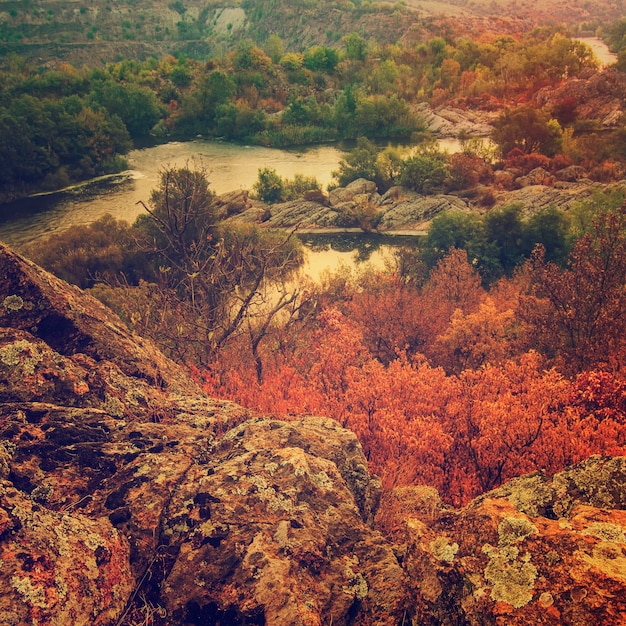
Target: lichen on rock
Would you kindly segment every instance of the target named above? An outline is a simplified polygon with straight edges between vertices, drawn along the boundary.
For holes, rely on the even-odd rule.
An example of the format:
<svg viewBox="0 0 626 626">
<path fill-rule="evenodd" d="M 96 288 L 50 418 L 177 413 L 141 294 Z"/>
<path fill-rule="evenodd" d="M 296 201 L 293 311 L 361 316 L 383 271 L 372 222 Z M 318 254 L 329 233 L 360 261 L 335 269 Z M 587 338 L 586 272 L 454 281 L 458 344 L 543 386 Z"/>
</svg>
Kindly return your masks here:
<svg viewBox="0 0 626 626">
<path fill-rule="evenodd" d="M 429 547 L 435 557 L 441 561 L 448 563 L 452 563 L 457 552 L 458 552 L 459 546 L 457 542 L 451 542 L 446 536 L 440 536 L 430 542 Z"/>
<path fill-rule="evenodd" d="M 529 521 L 526 517 L 505 517 L 500 523 L 498 527 L 499 544 L 498 545 L 502 547 L 516 544 L 522 541 L 531 534 L 538 534 L 538 530 L 536 526 Z"/>
<path fill-rule="evenodd" d="M 6 366 L 13 368 L 18 368 L 23 375 L 28 376 L 33 374 L 37 365 L 43 360 L 43 354 L 37 345 L 27 340 L 21 339 L 0 347 L 0 361 Z"/>
<path fill-rule="evenodd" d="M 21 296 L 13 294 L 5 297 L 2 303 L 3 308 L 10 312 L 18 311 L 23 308 L 25 304 L 23 299 Z"/>
</svg>

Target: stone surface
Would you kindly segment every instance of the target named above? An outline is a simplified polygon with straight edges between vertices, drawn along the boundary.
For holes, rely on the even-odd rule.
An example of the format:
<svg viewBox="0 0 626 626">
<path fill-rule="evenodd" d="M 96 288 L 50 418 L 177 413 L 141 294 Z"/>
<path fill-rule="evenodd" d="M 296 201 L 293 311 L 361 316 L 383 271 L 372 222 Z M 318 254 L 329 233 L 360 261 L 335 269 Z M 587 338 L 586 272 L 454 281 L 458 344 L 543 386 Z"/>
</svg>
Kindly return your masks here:
<svg viewBox="0 0 626 626">
<path fill-rule="evenodd" d="M 576 182 L 586 178 L 588 178 L 588 173 L 582 166 L 573 165 L 562 169 L 556 172 L 555 176 L 558 180 L 568 182 Z"/>
<path fill-rule="evenodd" d="M 455 196 L 440 194 L 429 196 L 423 196 L 406 190 L 404 198 L 400 198 L 394 204 L 386 205 L 378 228 L 382 231 L 389 230 L 412 229 L 420 230 L 437 215 L 448 210 L 454 210 L 469 211 L 468 202 Z"/>
<path fill-rule="evenodd" d="M 253 206 L 247 190 L 235 190 L 216 197 L 216 205 L 221 214 L 224 218 L 233 215 L 241 213 Z"/>
<path fill-rule="evenodd" d="M 512 480 L 505 485 L 476 499 L 463 509 L 457 511 L 441 506 L 432 495 L 419 490 L 405 490 L 388 497 L 395 519 L 387 511 L 386 525 L 394 528 L 398 549 L 403 555 L 403 564 L 412 581 L 424 618 L 421 624 L 493 624 L 520 625 L 526 624 L 617 625 L 626 623 L 626 458 L 592 457 L 586 461 L 549 478 L 540 472 Z"/>
<path fill-rule="evenodd" d="M 90 626 L 110 624 L 122 613 L 135 583 L 128 566 L 129 550 L 128 541 L 105 519 L 90 519 L 71 510 L 52 511 L 38 503 L 37 499 L 16 488 L 6 480 L 0 480 L 0 623 L 4 626 L 21 626 L 27 624 L 63 626 L 68 624 Z"/>
<path fill-rule="evenodd" d="M 446 138 L 455 138 L 461 135 L 486 137 L 492 134 L 493 124 L 497 117 L 497 113 L 477 110 L 478 109 L 463 109 L 447 106 L 442 106 L 433 108 L 427 103 L 422 103 L 416 107 L 416 112 L 424 119 L 428 131 L 437 137 Z"/>
</svg>

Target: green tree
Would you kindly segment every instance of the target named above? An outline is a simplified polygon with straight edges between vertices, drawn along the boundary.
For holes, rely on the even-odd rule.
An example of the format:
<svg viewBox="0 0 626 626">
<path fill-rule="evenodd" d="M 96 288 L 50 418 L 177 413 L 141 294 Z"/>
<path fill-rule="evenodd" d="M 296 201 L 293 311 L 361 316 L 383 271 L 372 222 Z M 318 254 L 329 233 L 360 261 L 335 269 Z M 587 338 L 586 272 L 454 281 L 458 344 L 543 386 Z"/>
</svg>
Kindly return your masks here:
<svg viewBox="0 0 626 626">
<path fill-rule="evenodd" d="M 187 66 L 179 63 L 172 68 L 170 73 L 169 78 L 174 85 L 179 88 L 183 88 L 187 87 L 191 84 L 192 80 L 192 73 L 191 69 Z"/>
<path fill-rule="evenodd" d="M 350 151 L 339 163 L 339 169 L 332 173 L 339 186 L 344 186 L 356 179 L 361 178 L 365 178 L 369 180 L 376 180 L 378 173 L 377 165 L 378 149 L 370 140 L 365 137 L 359 137 L 355 148 Z"/>
<path fill-rule="evenodd" d="M 305 53 L 304 60 L 304 66 L 308 69 L 315 71 L 320 71 L 328 73 L 332 73 L 335 69 L 339 61 L 338 53 L 335 49 L 322 46 L 314 46 Z"/>
<path fill-rule="evenodd" d="M 517 203 L 491 209 L 484 217 L 484 230 L 490 253 L 498 263 L 503 272 L 510 273 L 520 262 L 524 257 L 523 235 L 524 231 L 521 215 L 522 206 Z"/>
<path fill-rule="evenodd" d="M 285 52 L 284 44 L 281 38 L 276 35 L 270 35 L 267 40 L 265 48 L 267 53 L 271 59 L 274 64 L 279 63 L 283 56 Z"/>
<path fill-rule="evenodd" d="M 567 215 L 553 204 L 531 216 L 523 226 L 522 243 L 525 257 L 529 257 L 536 244 L 540 244 L 544 247 L 545 261 L 554 262 L 560 265 L 564 263 L 571 248 L 570 231 L 570 221 Z"/>
<path fill-rule="evenodd" d="M 196 80 L 191 93 L 183 102 L 183 114 L 185 122 L 200 131 L 206 131 L 207 124 L 211 128 L 215 122 L 216 112 L 218 107 L 229 102 L 236 92 L 236 85 L 225 72 L 217 70 L 202 75 Z"/>
<path fill-rule="evenodd" d="M 552 157 L 562 149 L 562 129 L 556 120 L 552 119 L 548 113 L 528 105 L 524 105 L 512 109 L 508 108 L 503 111 L 496 122 L 492 138 L 499 148 L 502 155 L 506 156 L 513 148 L 518 148 L 528 154 L 536 152 Z"/>
<path fill-rule="evenodd" d="M 367 51 L 367 42 L 358 32 L 353 32 L 343 36 L 343 41 L 346 47 L 346 54 L 349 59 L 361 62 L 365 60 Z"/>
<path fill-rule="evenodd" d="M 108 81 L 96 86 L 92 94 L 92 98 L 96 106 L 104 107 L 112 115 L 117 115 L 124 123 L 130 135 L 135 139 L 139 139 L 147 137 L 154 126 L 164 115 L 165 109 L 159 102 L 155 93 L 148 88 L 132 83 L 123 84 Z"/>
<path fill-rule="evenodd" d="M 321 187 L 318 181 L 315 177 L 310 177 L 299 174 L 295 174 L 293 179 L 285 179 L 284 184 L 285 192 L 284 190 L 285 200 L 294 200 L 303 196 L 304 192 L 317 190 L 320 191 Z"/>
<path fill-rule="evenodd" d="M 405 160 L 402 166 L 399 179 L 399 183 L 422 194 L 427 194 L 441 189 L 448 173 L 448 169 L 447 158 L 445 154 L 438 151 L 425 151 Z"/>
<path fill-rule="evenodd" d="M 477 214 L 455 210 L 440 213 L 432 220 L 423 244 L 423 258 L 428 267 L 434 267 L 440 259 L 444 258 L 452 248 L 466 251 L 469 262 L 475 265 L 482 261 L 485 244 L 485 234 L 482 219 Z"/>
<path fill-rule="evenodd" d="M 257 180 L 254 184 L 253 189 L 256 197 L 267 203 L 272 204 L 278 202 L 284 201 L 285 197 L 285 183 L 281 176 L 273 168 L 259 168 Z"/>
<path fill-rule="evenodd" d="M 264 72 L 268 71 L 272 65 L 272 61 L 270 57 L 249 38 L 239 41 L 232 56 L 233 67 L 237 70 L 258 70 Z"/>
</svg>

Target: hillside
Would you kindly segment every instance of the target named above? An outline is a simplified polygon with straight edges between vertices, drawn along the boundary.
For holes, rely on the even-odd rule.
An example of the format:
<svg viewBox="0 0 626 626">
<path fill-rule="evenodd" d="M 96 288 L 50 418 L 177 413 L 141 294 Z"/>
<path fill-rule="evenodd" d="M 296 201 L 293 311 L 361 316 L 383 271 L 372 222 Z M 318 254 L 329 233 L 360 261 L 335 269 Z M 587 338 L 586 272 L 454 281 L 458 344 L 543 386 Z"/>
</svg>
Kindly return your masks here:
<svg viewBox="0 0 626 626">
<path fill-rule="evenodd" d="M 184 54 L 192 58 L 220 57 L 243 37 L 263 44 L 271 34 L 279 36 L 288 50 L 300 50 L 311 45 L 337 45 L 345 34 L 355 32 L 380 43 L 395 41 L 421 41 L 437 32 L 448 19 L 457 33 L 497 32 L 501 34 L 529 32 L 537 24 L 558 23 L 577 25 L 585 22 L 591 35 L 597 26 L 619 19 L 622 15 L 619 3 L 549 0 L 519 4 L 512 0 L 493 2 L 443 2 L 410 0 L 404 3 L 320 1 L 302 0 L 298 2 L 247 0 L 243 2 L 188 0 L 137 2 L 133 0 L 99 0 L 89 3 L 61 0 L 35 0 L 27 3 L 12 1 L 0 2 L 0 55 L 15 54 L 44 63 L 61 60 L 80 67 L 84 64 L 92 66 L 122 59 L 160 57 L 168 53 Z"/>
<path fill-rule="evenodd" d="M 138 4 L 132 0 L 113 3 L 101 0 L 88 4 L 41 0 L 27 5 L 14 2 L 0 2 L 0 53 L 13 53 L 42 61 L 63 60 L 80 66 L 84 63 L 100 64 L 125 58 L 145 58 L 151 55 L 162 56 L 167 53 L 184 54 L 193 58 L 220 57 L 240 39 L 247 38 L 263 43 L 271 33 L 280 36 L 287 48 L 299 50 L 313 44 L 336 44 L 346 33 L 358 30 L 380 40 L 398 40 L 417 17 L 405 9 L 370 5 L 357 9 L 352 5 L 350 9 L 338 2 L 264 3 L 253 0 L 244 3 L 204 2 L 196 0 L 149 2 Z"/>
<path fill-rule="evenodd" d="M 626 520 L 624 494 L 626 457 L 595 457 L 550 477 L 540 472 L 516 479 L 456 510 L 443 504 L 435 489 L 419 486 L 398 488 L 381 503 L 380 480 L 368 472 L 366 458 L 356 437 L 329 418 L 309 417 L 290 422 L 255 418 L 236 404 L 206 398 L 183 370 L 164 357 L 150 342 L 133 335 L 100 303 L 2 247 L 0 251 L 0 272 L 7 278 L 0 287 L 0 571 L 0 613 L 8 624 L 117 626 L 183 624 L 303 626 L 485 624 L 598 624 L 618 626 L 626 614 L 624 572 Z"/>
</svg>

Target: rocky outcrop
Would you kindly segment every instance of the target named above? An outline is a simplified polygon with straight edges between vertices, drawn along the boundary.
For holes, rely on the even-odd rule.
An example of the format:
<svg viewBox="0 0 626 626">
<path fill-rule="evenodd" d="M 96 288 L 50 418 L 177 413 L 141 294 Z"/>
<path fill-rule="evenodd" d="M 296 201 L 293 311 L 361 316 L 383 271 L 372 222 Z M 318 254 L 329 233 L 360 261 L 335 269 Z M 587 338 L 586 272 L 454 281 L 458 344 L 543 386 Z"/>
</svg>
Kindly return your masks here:
<svg viewBox="0 0 626 626">
<path fill-rule="evenodd" d="M 37 623 L 41 625 L 136 623 L 149 607 L 162 624 L 321 624 L 331 618 L 335 624 L 399 623 L 410 610 L 408 586 L 392 549 L 371 526 L 380 495 L 380 482 L 368 473 L 366 460 L 355 436 L 327 418 L 310 418 L 292 423 L 250 419 L 246 411 L 230 403 L 207 399 L 184 371 L 161 355 L 150 343 L 130 334 L 116 317 L 95 300 L 51 276 L 5 248 L 0 248 L 0 326 L 0 613 L 8 624 Z"/>
<path fill-rule="evenodd" d="M 360 227 L 359 215 L 368 210 L 377 215 L 377 231 L 422 230 L 431 219 L 441 212 L 449 210 L 469 210 L 469 203 L 462 198 L 446 194 L 422 195 L 403 187 L 393 187 L 382 195 L 378 193 L 375 182 L 363 179 L 357 179 L 344 187 L 331 190 L 327 197 L 323 194 L 314 199 L 310 196 L 298 200 L 272 205 L 267 216 L 257 205 L 230 219 L 257 222 L 273 228 L 290 228 L 297 227 L 301 229 L 318 230 L 343 229 L 353 227 Z"/>
<path fill-rule="evenodd" d="M 596 194 L 606 191 L 618 191 L 623 192 L 626 188 L 626 183 L 622 181 L 609 185 L 598 183 L 594 183 L 588 179 L 582 179 L 574 183 L 557 181 L 552 187 L 541 184 L 530 185 L 509 191 L 500 191 L 495 194 L 496 204 L 500 206 L 516 203 L 521 204 L 524 215 L 532 215 L 551 206 L 567 211 L 573 208 L 582 201 L 589 200 Z"/>
<path fill-rule="evenodd" d="M 551 480 L 540 472 L 511 481 L 501 488 L 481 496 L 459 512 L 445 507 L 430 491 L 419 488 L 404 489 L 391 496 L 390 508 L 395 514 L 395 520 L 386 519 L 389 527 L 404 528 L 396 537 L 404 567 L 413 583 L 424 625 L 454 624 L 489 625 L 565 624 L 576 625 L 599 624 L 616 626 L 626 619 L 626 516 L 624 495 L 626 491 L 626 458 L 592 457 L 587 461 L 558 474 Z"/>
<path fill-rule="evenodd" d="M 261 223 L 266 227 L 287 229 L 294 228 L 305 230 L 343 230 L 351 228 L 362 228 L 361 213 L 369 211 L 371 216 L 375 216 L 376 230 L 382 232 L 412 231 L 423 234 L 433 218 L 447 210 L 484 212 L 486 204 L 481 201 L 481 192 L 453 195 L 444 193 L 424 195 L 403 187 L 393 187 L 380 196 L 373 181 L 358 179 L 345 187 L 332 190 L 327 197 L 322 194 L 318 199 L 301 199 L 261 208 L 257 204 L 230 218 L 234 220 Z M 586 170 L 577 166 L 570 166 L 553 174 L 540 167 L 533 169 L 526 175 L 514 169 L 499 170 L 494 173 L 494 187 L 483 187 L 482 195 L 486 194 L 494 200 L 488 204 L 495 206 L 503 206 L 514 203 L 522 204 L 524 215 L 532 215 L 551 206 L 567 211 L 582 201 L 590 199 L 593 195 L 606 190 L 624 191 L 626 184 L 623 180 L 610 184 L 594 182 L 589 178 Z"/>
<path fill-rule="evenodd" d="M 428 132 L 439 138 L 456 138 L 460 136 L 483 137 L 489 137 L 493 130 L 493 126 L 498 114 L 493 112 L 482 111 L 475 109 L 463 109 L 447 106 L 442 106 L 433 108 L 427 103 L 422 103 L 415 108 L 416 113 L 424 119 Z"/>
<path fill-rule="evenodd" d="M 410 229 L 419 230 L 437 215 L 443 212 L 452 210 L 469 211 L 469 204 L 463 199 L 455 196 L 444 194 L 425 196 L 407 191 L 404 196 L 399 198 L 392 204 L 386 207 L 380 220 L 379 231 L 391 231 L 403 229 Z"/>
<path fill-rule="evenodd" d="M 457 510 L 446 507 L 431 487 L 410 487 L 395 491 L 380 505 L 381 483 L 370 472 L 357 437 L 328 418 L 310 417 L 290 422 L 252 417 L 235 404 L 207 398 L 185 371 L 161 355 L 151 343 L 130 334 L 114 315 L 92 298 L 54 278 L 6 248 L 0 249 L 0 355 L 0 623 L 13 626 L 116 625 L 264 624 L 282 626 L 437 624 L 621 624 L 626 613 L 625 459 L 595 457 L 550 479 L 540 473 L 517 479 Z M 376 516 L 386 536 L 373 528 Z"/>
<path fill-rule="evenodd" d="M 233 215 L 239 214 L 252 207 L 253 205 L 249 197 L 249 192 L 246 190 L 236 190 L 217 196 L 215 200 L 215 205 L 223 219 Z"/>
</svg>

